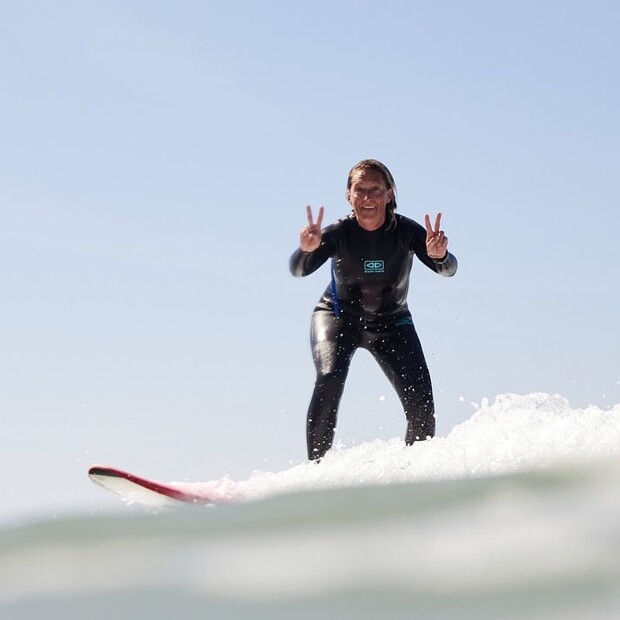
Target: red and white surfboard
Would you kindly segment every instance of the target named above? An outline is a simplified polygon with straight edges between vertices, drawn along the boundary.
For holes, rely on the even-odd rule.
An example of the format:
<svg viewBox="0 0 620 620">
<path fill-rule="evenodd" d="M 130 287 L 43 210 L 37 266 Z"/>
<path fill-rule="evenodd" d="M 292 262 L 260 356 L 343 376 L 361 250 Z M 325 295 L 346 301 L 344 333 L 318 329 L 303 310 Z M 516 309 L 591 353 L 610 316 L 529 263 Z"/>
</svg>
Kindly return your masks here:
<svg viewBox="0 0 620 620">
<path fill-rule="evenodd" d="M 100 465 L 92 465 L 87 472 L 93 482 L 129 501 L 157 508 L 183 503 L 204 505 L 225 503 L 233 500 L 229 495 L 219 494 L 216 490 L 203 488 L 189 489 L 182 483 L 166 483 L 142 477 L 115 467 Z"/>
</svg>

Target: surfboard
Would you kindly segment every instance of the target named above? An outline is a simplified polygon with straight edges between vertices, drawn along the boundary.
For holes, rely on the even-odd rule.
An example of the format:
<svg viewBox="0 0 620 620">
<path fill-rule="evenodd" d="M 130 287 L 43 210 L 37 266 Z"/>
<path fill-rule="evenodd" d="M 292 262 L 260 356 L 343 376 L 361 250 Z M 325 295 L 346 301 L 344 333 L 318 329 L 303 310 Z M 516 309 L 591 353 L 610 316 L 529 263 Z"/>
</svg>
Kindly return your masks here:
<svg viewBox="0 0 620 620">
<path fill-rule="evenodd" d="M 206 505 L 224 503 L 231 499 L 217 494 L 217 491 L 201 489 L 190 490 L 181 483 L 167 483 L 143 477 L 115 467 L 104 465 L 92 465 L 88 471 L 88 475 L 92 481 L 105 489 L 118 495 L 130 502 L 134 502 L 152 507 L 159 508 L 182 504 L 193 504 Z"/>
</svg>

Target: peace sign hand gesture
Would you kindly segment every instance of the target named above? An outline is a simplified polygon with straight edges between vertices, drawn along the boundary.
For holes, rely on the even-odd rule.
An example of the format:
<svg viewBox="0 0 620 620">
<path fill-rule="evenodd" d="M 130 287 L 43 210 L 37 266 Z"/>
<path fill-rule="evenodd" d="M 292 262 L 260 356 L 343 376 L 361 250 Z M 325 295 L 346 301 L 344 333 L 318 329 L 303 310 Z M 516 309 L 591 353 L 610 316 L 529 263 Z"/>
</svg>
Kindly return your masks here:
<svg viewBox="0 0 620 620">
<path fill-rule="evenodd" d="M 317 249 L 320 245 L 322 234 L 321 226 L 323 218 L 324 209 L 322 205 L 319 209 L 317 219 L 314 223 L 311 206 L 307 205 L 306 209 L 308 225 L 300 231 L 300 246 L 302 251 L 307 252 L 311 252 Z"/>
<path fill-rule="evenodd" d="M 433 259 L 441 260 L 446 256 L 448 243 L 448 239 L 445 235 L 443 230 L 440 230 L 440 226 L 442 214 L 438 213 L 436 217 L 434 229 L 432 229 L 429 214 L 425 215 L 425 223 L 427 235 L 426 238 L 426 247 L 428 256 Z"/>
</svg>

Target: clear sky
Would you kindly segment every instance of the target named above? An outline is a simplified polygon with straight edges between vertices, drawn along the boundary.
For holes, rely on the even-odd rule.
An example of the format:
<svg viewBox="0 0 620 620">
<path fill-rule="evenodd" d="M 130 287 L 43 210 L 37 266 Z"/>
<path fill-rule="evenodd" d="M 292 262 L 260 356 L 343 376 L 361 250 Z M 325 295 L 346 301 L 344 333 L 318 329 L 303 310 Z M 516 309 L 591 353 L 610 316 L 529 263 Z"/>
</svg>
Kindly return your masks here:
<svg viewBox="0 0 620 620">
<path fill-rule="evenodd" d="M 439 436 L 471 416 L 474 404 L 502 393 L 558 392 L 577 407 L 620 403 L 617 314 L 620 141 L 620 4 L 612 0 L 274 1 L 22 0 L 0 2 L 0 465 L 5 475 L 2 515 L 97 504 L 103 498 L 84 476 L 90 462 L 106 462 L 164 479 L 242 478 L 255 469 L 280 470 L 305 459 L 305 414 L 314 379 L 308 340 L 310 312 L 329 279 L 327 268 L 301 281 L 288 274 L 288 257 L 297 245 L 307 205 L 324 205 L 327 223 L 349 212 L 343 190 L 350 166 L 367 156 L 383 160 L 397 180 L 399 212 L 419 221 L 438 212 L 461 267 L 454 279 L 441 278 L 416 263 L 409 300 L 435 385 Z M 360 350 L 353 363 L 342 406 L 337 439 L 347 445 L 404 434 L 405 420 L 392 389 L 367 353 Z"/>
</svg>

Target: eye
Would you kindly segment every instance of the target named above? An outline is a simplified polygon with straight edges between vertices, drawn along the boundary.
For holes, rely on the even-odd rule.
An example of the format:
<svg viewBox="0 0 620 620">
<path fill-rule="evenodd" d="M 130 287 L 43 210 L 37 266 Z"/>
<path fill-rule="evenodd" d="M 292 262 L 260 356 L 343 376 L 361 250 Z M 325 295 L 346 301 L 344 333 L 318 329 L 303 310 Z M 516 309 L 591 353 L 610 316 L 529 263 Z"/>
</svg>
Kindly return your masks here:
<svg viewBox="0 0 620 620">
<path fill-rule="evenodd" d="M 362 197 L 368 195 L 374 197 L 380 196 L 382 194 L 386 191 L 383 187 L 377 186 L 367 188 L 354 188 L 353 191 L 354 195 Z"/>
</svg>

